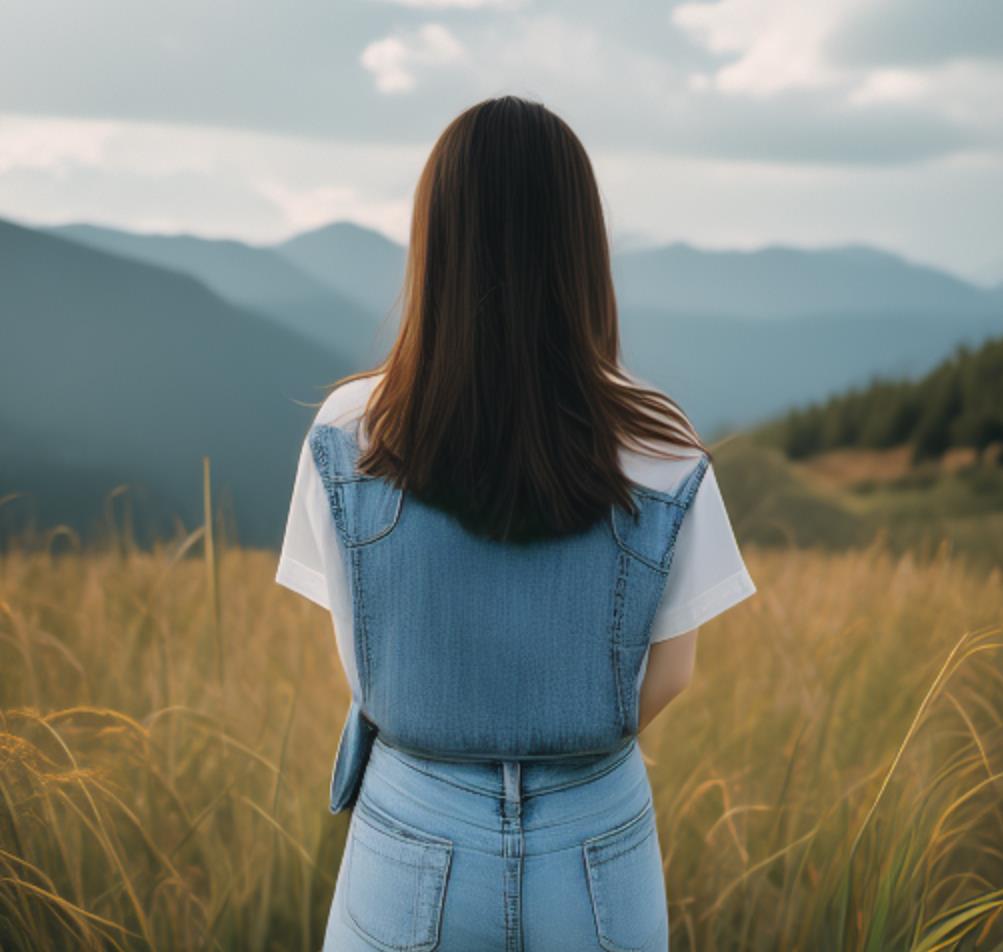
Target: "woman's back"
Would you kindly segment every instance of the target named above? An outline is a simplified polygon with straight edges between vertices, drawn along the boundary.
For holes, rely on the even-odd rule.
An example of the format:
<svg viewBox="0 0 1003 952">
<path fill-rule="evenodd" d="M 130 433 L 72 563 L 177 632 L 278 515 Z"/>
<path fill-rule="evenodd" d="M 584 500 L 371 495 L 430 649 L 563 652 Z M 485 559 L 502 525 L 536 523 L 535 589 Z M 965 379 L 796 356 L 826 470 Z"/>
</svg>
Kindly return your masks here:
<svg viewBox="0 0 1003 952">
<path fill-rule="evenodd" d="M 618 320 L 601 199 L 585 149 L 566 123 L 540 104 L 507 95 L 466 109 L 439 137 L 416 187 L 399 334 L 380 367 L 342 381 L 325 400 L 304 440 L 276 579 L 330 610 L 352 695 L 332 774 L 330 807 L 353 810 L 329 921 L 325 951 L 463 952 L 664 951 L 668 940 L 667 911 L 651 789 L 637 742 L 642 693 L 647 714 L 678 692 L 676 648 L 692 647 L 697 626 L 756 591 L 736 545 L 707 450 L 683 412 L 666 394 L 633 378 L 621 367 Z"/>
<path fill-rule="evenodd" d="M 671 564 L 651 622 L 647 640 L 651 644 L 688 632 L 757 591 L 740 553 L 713 468 L 709 464 L 675 537 Z M 340 659 L 354 698 L 362 699 L 362 682 L 357 654 L 349 561 L 343 538 L 335 531 L 330 498 L 307 437 L 303 444 L 275 580 L 330 610 Z M 623 447 L 620 456 L 625 473 L 640 487 L 677 497 L 701 454 L 680 447 L 684 459 L 654 458 Z M 331 392 L 316 413 L 310 433 L 321 427 L 334 427 L 356 435 L 363 446 L 366 432 L 357 430 L 365 405 L 380 376 L 376 375 L 353 380 Z M 445 580 L 430 579 L 429 591 L 450 592 Z"/>
</svg>

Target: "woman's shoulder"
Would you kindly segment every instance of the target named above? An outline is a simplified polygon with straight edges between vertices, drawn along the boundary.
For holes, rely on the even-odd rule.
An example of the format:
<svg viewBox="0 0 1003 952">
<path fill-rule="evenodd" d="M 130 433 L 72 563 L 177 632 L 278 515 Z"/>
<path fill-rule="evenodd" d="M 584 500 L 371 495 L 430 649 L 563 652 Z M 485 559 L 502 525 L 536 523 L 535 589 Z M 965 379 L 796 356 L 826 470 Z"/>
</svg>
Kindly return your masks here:
<svg viewBox="0 0 1003 952">
<path fill-rule="evenodd" d="M 659 448 L 672 453 L 677 459 L 653 455 L 623 446 L 620 450 L 621 467 L 628 478 L 639 485 L 664 493 L 675 494 L 695 465 L 704 454 L 697 448 L 676 444 L 659 444 Z M 706 475 L 710 475 L 712 464 L 708 463 Z"/>
<path fill-rule="evenodd" d="M 329 425 L 352 430 L 363 413 L 366 403 L 383 374 L 379 373 L 350 380 L 336 387 L 328 394 L 315 415 L 314 425 Z"/>
</svg>

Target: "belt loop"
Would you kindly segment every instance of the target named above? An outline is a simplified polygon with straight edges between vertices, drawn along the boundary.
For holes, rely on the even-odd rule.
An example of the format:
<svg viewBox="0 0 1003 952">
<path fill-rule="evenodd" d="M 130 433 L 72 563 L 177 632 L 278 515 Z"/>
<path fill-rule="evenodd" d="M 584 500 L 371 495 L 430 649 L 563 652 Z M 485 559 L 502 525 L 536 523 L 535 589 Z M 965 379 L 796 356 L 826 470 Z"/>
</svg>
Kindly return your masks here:
<svg viewBox="0 0 1003 952">
<path fill-rule="evenodd" d="M 518 815 L 521 807 L 521 763 L 517 761 L 506 761 L 502 762 L 504 786 L 504 792 L 506 813 Z"/>
</svg>

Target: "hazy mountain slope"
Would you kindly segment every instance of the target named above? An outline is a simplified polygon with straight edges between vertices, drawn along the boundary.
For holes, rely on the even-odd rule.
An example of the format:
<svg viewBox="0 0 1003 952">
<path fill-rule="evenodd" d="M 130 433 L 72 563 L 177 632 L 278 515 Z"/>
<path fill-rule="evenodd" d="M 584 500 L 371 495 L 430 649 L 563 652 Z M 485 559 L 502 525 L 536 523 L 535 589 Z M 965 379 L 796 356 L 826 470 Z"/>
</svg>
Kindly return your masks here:
<svg viewBox="0 0 1003 952">
<path fill-rule="evenodd" d="M 406 251 L 404 247 L 373 230 L 347 221 L 339 221 L 299 235 L 273 246 L 274 250 L 317 280 L 357 301 L 383 322 L 392 309 L 403 281 Z"/>
<path fill-rule="evenodd" d="M 798 317 L 755 322 L 743 317 L 678 315 L 656 310 L 625 309 L 620 315 L 625 360 L 637 373 L 669 392 L 682 405 L 702 432 L 750 425 L 782 411 L 793 404 L 817 399 L 850 386 L 868 382 L 875 372 L 912 376 L 929 370 L 960 341 L 976 344 L 1003 331 L 1003 316 L 966 315 L 943 318 L 936 315 L 850 317 L 820 314 L 807 321 Z"/>
<path fill-rule="evenodd" d="M 323 384 L 377 362 L 397 331 L 391 307 L 402 277 L 405 249 L 374 232 L 343 222 L 308 233 L 272 249 L 179 236 L 147 236 L 77 225 L 40 231 L 0 221 L 0 493 L 26 487 L 39 495 L 42 522 L 94 517 L 112 485 L 140 481 L 132 491 L 163 525 L 178 511 L 190 526 L 200 517 L 201 454 L 212 455 L 218 486 L 232 487 L 242 539 L 272 545 L 281 535 L 299 440 L 313 411 L 295 404 L 323 399 Z M 873 374 L 918 375 L 932 368 L 961 340 L 974 345 L 1003 331 L 1003 296 L 870 249 L 853 248 L 800 252 L 777 248 L 750 254 L 704 252 L 681 245 L 623 253 L 615 259 L 624 355 L 629 367 L 677 399 L 706 438 L 768 418 L 790 407 L 866 382 Z M 827 502 L 817 510 L 821 535 L 844 539 L 852 535 Z M 380 322 L 356 302 L 366 298 Z M 658 306 L 642 307 L 630 302 L 649 298 Z"/>
<path fill-rule="evenodd" d="M 195 279 L 0 221 L 0 297 L 4 345 L 0 350 L 0 406 L 10 426 L 34 439 L 7 438 L 3 450 L 6 477 L 0 493 L 24 488 L 39 494 L 40 514 L 65 516 L 68 489 L 79 472 L 110 474 L 114 483 L 140 481 L 146 486 L 162 526 L 176 510 L 190 526 L 201 517 L 201 455 L 210 455 L 217 487 L 231 491 L 242 541 L 270 545 L 278 541 L 301 440 L 314 411 L 297 403 L 321 401 L 325 385 L 350 370 L 343 358 L 250 312 L 228 304 Z M 75 509 L 78 523 L 91 517 L 102 502 L 88 497 Z"/>
<path fill-rule="evenodd" d="M 624 308 L 652 308 L 692 314 L 722 314 L 759 318 L 812 317 L 818 314 L 870 315 L 875 314 L 938 314 L 946 318 L 965 313 L 1000 313 L 999 303 L 990 292 L 933 268 L 913 264 L 893 254 L 859 245 L 812 250 L 772 246 L 754 251 L 711 251 L 697 249 L 683 242 L 657 248 L 630 252 L 615 257 L 613 264 L 618 300 Z"/>
<path fill-rule="evenodd" d="M 356 301 L 299 269 L 286 257 L 269 248 L 249 245 L 238 241 L 209 239 L 183 234 L 147 234 L 85 224 L 76 223 L 49 227 L 43 230 L 119 255 L 184 273 L 197 278 L 218 294 L 235 304 L 259 310 L 281 325 L 336 349 L 354 363 L 374 362 L 379 354 L 374 341 L 379 330 L 375 317 Z"/>
</svg>

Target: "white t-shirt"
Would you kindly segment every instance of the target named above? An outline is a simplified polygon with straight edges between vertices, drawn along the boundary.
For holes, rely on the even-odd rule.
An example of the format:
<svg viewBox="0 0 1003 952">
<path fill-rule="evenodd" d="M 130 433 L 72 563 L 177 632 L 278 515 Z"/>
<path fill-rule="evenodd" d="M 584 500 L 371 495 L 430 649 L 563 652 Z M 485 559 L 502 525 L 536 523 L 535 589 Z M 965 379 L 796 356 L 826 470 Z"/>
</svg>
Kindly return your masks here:
<svg viewBox="0 0 1003 952">
<path fill-rule="evenodd" d="M 657 642 L 689 632 L 755 593 L 757 589 L 745 565 L 711 464 L 708 468 L 680 528 L 665 588 L 652 627 L 651 642 Z M 321 480 L 305 438 L 302 446 L 275 581 L 330 611 L 340 658 L 353 693 L 359 697 L 359 683 L 354 651 L 352 604 L 346 562 Z M 674 493 L 691 470 L 698 451 L 686 446 L 677 451 L 691 458 L 678 460 L 655 458 L 621 447 L 621 464 L 627 476 L 643 486 Z M 345 383 L 330 393 L 315 416 L 315 423 L 343 425 L 359 415 L 379 377 L 374 375 Z"/>
</svg>

